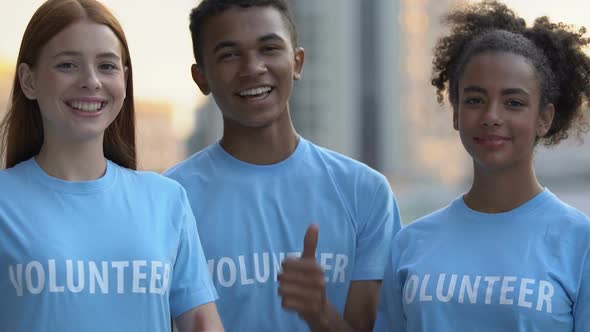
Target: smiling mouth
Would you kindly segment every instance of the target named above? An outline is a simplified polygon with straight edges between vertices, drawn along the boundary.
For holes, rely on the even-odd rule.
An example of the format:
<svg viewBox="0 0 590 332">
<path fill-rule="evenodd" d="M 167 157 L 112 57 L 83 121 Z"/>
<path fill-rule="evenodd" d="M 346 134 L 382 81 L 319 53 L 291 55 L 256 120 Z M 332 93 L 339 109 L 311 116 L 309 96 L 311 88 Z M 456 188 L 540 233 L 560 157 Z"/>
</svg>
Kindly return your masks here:
<svg viewBox="0 0 590 332">
<path fill-rule="evenodd" d="M 86 102 L 76 101 L 72 101 L 70 102 L 66 102 L 67 105 L 72 108 L 76 110 L 88 113 L 94 113 L 99 111 L 103 109 L 107 102 Z"/>
<path fill-rule="evenodd" d="M 510 141 L 510 138 L 506 137 L 494 136 L 490 136 L 488 137 L 474 137 L 474 141 L 479 145 L 485 148 L 492 149 L 497 149 L 504 146 L 504 145 Z"/>
<path fill-rule="evenodd" d="M 264 86 L 266 87 L 261 87 L 243 90 L 237 93 L 239 97 L 248 98 L 260 98 L 265 96 L 269 94 L 274 90 L 273 88 L 269 86 Z"/>
</svg>

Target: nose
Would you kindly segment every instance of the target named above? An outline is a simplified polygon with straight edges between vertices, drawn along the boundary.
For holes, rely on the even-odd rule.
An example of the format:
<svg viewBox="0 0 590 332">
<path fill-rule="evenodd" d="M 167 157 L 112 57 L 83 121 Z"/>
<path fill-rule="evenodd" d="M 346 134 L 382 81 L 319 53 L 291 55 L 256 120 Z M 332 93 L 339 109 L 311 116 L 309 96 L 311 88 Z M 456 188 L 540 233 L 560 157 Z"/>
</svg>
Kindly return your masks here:
<svg viewBox="0 0 590 332">
<path fill-rule="evenodd" d="M 81 87 L 86 89 L 93 90 L 100 89 L 102 85 L 101 81 L 97 72 L 98 71 L 93 68 L 87 68 L 82 72 L 81 81 Z"/>
<path fill-rule="evenodd" d="M 501 109 L 501 103 L 493 101 L 495 102 L 490 102 L 484 111 L 482 118 L 482 126 L 486 127 L 490 127 L 499 126 L 502 124 Z"/>
<path fill-rule="evenodd" d="M 243 77 L 258 76 L 267 72 L 267 67 L 265 62 L 258 54 L 248 53 L 242 57 L 240 76 Z"/>
</svg>

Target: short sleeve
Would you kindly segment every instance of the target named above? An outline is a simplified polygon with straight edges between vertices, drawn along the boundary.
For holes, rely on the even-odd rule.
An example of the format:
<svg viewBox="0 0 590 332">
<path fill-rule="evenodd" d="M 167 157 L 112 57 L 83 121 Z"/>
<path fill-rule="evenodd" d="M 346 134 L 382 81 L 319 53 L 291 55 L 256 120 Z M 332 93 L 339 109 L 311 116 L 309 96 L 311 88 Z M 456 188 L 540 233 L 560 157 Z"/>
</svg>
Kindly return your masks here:
<svg viewBox="0 0 590 332">
<path fill-rule="evenodd" d="M 392 239 L 395 234 L 401 229 L 401 218 L 396 200 L 385 177 L 381 176 L 381 180 L 375 190 L 372 194 L 361 197 L 361 211 L 365 211 L 359 220 L 361 223 L 357 235 L 357 242 L 355 262 L 355 268 L 352 276 L 352 280 L 382 280 Z"/>
<path fill-rule="evenodd" d="M 585 260 L 582 269 L 582 274 L 580 282 L 579 292 L 574 307 L 574 332 L 590 331 L 590 248 L 585 255 Z"/>
<path fill-rule="evenodd" d="M 401 250 L 395 238 L 392 246 L 387 267 L 381 289 L 380 301 L 378 310 L 378 314 L 374 329 L 375 332 L 381 332 L 406 331 L 407 325 L 406 318 L 404 314 L 402 298 L 403 294 L 403 285 L 404 281 L 398 278 L 397 267 L 399 263 L 400 252 Z"/>
<path fill-rule="evenodd" d="M 210 274 L 200 241 L 195 220 L 189 204 L 184 190 L 182 190 L 183 194 L 182 199 L 182 216 L 179 242 L 176 260 L 173 269 L 170 290 L 170 299 L 171 315 L 175 319 L 182 314 L 196 307 L 216 300 L 218 296 L 212 282 Z"/>
</svg>

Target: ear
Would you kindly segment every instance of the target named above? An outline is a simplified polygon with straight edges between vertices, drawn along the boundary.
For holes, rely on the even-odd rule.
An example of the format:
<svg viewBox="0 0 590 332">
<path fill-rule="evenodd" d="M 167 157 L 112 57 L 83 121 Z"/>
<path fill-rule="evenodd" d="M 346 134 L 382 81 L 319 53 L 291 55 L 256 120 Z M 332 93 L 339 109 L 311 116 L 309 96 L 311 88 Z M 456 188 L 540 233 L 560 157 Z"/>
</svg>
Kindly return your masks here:
<svg viewBox="0 0 590 332">
<path fill-rule="evenodd" d="M 124 75 L 125 85 L 127 86 L 128 79 L 129 73 L 128 66 L 125 66 L 124 69 Z"/>
<path fill-rule="evenodd" d="M 293 79 L 298 81 L 301 77 L 305 58 L 305 52 L 303 48 L 301 47 L 297 47 L 294 52 L 294 66 Z"/>
<path fill-rule="evenodd" d="M 453 128 L 458 131 L 459 129 L 459 118 L 458 111 L 459 113 L 458 107 L 455 106 L 457 105 L 453 105 Z"/>
<path fill-rule="evenodd" d="M 193 80 L 197 85 L 201 91 L 204 95 L 208 95 L 211 91 L 205 74 L 202 68 L 197 64 L 192 64 L 191 68 L 191 72 Z"/>
<path fill-rule="evenodd" d="M 538 137 L 544 137 L 547 133 L 551 127 L 555 113 L 555 108 L 553 104 L 549 103 L 544 110 L 539 111 L 539 116 L 537 120 L 536 135 Z"/>
<path fill-rule="evenodd" d="M 125 90 L 125 99 L 127 96 L 126 97 L 128 81 L 129 73 L 128 66 L 125 66 L 124 69 L 124 74 Z"/>
<path fill-rule="evenodd" d="M 36 100 L 36 84 L 33 72 L 28 64 L 24 63 L 20 63 L 17 69 L 17 73 L 22 92 L 28 99 L 32 100 Z"/>
</svg>

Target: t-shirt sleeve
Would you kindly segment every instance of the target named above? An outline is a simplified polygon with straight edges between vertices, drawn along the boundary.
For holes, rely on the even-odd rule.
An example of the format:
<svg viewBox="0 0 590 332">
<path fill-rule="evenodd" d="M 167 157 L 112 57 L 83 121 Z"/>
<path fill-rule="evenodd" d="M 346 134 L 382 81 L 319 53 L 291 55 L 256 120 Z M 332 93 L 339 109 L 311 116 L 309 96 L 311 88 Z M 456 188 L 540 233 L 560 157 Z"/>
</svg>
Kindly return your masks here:
<svg viewBox="0 0 590 332">
<path fill-rule="evenodd" d="M 378 314 L 374 329 L 375 332 L 406 331 L 407 324 L 403 309 L 402 297 L 403 295 L 403 281 L 398 279 L 397 270 L 400 254 L 400 250 L 395 239 L 394 241 L 381 289 L 380 301 L 378 310 Z"/>
<path fill-rule="evenodd" d="M 579 293 L 574 308 L 574 332 L 590 331 L 590 250 L 587 250 L 585 257 L 585 261 L 582 270 L 582 275 L 580 281 Z"/>
<path fill-rule="evenodd" d="M 389 184 L 385 178 L 381 176 L 381 180 L 373 193 L 361 196 L 360 200 L 361 214 L 359 220 L 356 248 L 355 266 L 351 280 L 382 280 L 392 239 L 401 227 L 401 219 L 397 203 Z"/>
<path fill-rule="evenodd" d="M 171 315 L 175 319 L 182 314 L 196 307 L 216 300 L 218 296 L 211 279 L 208 267 L 203 251 L 199 237 L 194 217 L 183 189 L 182 217 L 179 242 L 177 255 L 172 274 L 172 279 L 170 289 L 170 299 Z"/>
</svg>

